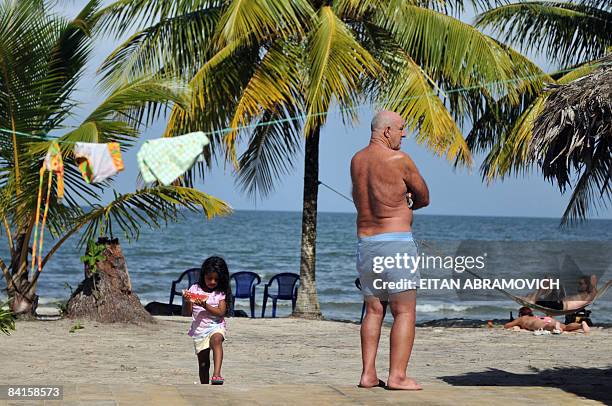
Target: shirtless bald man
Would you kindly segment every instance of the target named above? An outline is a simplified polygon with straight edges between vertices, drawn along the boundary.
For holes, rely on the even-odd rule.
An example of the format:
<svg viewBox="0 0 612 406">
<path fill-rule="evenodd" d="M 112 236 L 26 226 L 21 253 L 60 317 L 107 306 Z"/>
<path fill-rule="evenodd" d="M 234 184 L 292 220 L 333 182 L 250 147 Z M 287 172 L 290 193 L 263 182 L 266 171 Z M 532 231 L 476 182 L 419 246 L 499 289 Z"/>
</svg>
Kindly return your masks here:
<svg viewBox="0 0 612 406">
<path fill-rule="evenodd" d="M 414 340 L 415 326 L 416 289 L 419 279 L 418 269 L 411 267 L 408 259 L 417 255 L 416 245 L 412 237 L 413 210 L 429 205 L 429 192 L 427 186 L 410 157 L 399 149 L 405 134 L 405 122 L 399 114 L 388 111 L 380 111 L 373 119 L 371 125 L 371 139 L 369 145 L 355 154 L 351 162 L 351 173 L 353 188 L 353 197 L 357 212 L 358 255 L 357 268 L 366 304 L 366 314 L 361 326 L 361 343 L 363 367 L 359 387 L 385 386 L 377 375 L 375 363 L 383 318 L 383 306 L 380 301 L 389 301 L 394 320 L 391 331 L 389 376 L 386 386 L 390 389 L 421 390 L 415 380 L 408 377 L 406 371 Z"/>
</svg>

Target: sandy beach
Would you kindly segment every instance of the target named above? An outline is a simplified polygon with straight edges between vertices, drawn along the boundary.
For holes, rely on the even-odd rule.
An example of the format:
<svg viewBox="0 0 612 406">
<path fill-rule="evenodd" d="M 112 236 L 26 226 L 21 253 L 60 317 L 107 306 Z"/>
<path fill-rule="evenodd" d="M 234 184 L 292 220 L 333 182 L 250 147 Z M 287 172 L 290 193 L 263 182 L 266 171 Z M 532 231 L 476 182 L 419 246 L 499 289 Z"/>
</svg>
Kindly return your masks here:
<svg viewBox="0 0 612 406">
<path fill-rule="evenodd" d="M 197 379 L 197 366 L 191 340 L 186 334 L 191 319 L 178 317 L 156 317 L 157 323 L 150 325 L 101 324 L 81 320 L 82 329 L 69 333 L 75 320 L 39 321 L 20 321 L 11 336 L 0 336 L 0 382 L 7 384 L 41 383 L 48 384 L 139 384 L 176 385 L 193 384 Z M 612 330 L 596 328 L 589 334 L 567 333 L 557 336 L 535 336 L 531 333 L 507 331 L 498 326 L 494 328 L 418 328 L 409 372 L 425 386 L 502 386 L 553 387 L 576 392 L 585 391 L 585 385 L 599 393 L 594 397 L 601 399 L 608 390 L 612 373 L 612 354 L 609 350 Z M 229 322 L 229 337 L 225 345 L 223 372 L 228 386 L 279 384 L 312 384 L 353 385 L 357 383 L 360 370 L 359 326 L 351 323 L 294 319 L 249 319 L 231 318 Z M 377 366 L 383 380 L 388 365 L 389 329 L 384 327 Z"/>
</svg>

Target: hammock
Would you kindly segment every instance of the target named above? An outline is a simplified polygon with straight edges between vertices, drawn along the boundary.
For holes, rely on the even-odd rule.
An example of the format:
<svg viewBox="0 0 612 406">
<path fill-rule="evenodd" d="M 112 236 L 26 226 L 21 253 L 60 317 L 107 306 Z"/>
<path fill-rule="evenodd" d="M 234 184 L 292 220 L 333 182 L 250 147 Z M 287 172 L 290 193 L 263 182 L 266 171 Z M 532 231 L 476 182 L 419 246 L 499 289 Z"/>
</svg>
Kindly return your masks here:
<svg viewBox="0 0 612 406">
<path fill-rule="evenodd" d="M 502 289 L 497 288 L 495 289 L 521 305 L 527 307 L 540 311 L 550 316 L 561 316 L 575 313 L 594 303 L 597 299 L 605 294 L 612 284 L 612 279 L 605 284 L 589 302 L 576 308 L 563 310 L 554 309 L 532 303 L 528 301 L 524 298 L 513 294 Z M 466 272 L 480 279 L 484 279 L 481 276 L 466 269 Z"/>
<path fill-rule="evenodd" d="M 524 298 L 513 294 L 500 288 L 495 288 L 495 289 L 514 301 L 522 305 L 544 313 L 550 316 L 561 316 L 575 313 L 593 304 L 597 299 L 605 294 L 612 284 L 612 279 L 605 284 L 589 302 L 576 308 L 564 310 L 553 309 L 530 302 Z M 465 272 L 466 272 L 484 281 L 485 278 L 465 268 Z M 440 253 L 434 248 L 422 241 L 421 244 L 436 252 Z"/>
</svg>

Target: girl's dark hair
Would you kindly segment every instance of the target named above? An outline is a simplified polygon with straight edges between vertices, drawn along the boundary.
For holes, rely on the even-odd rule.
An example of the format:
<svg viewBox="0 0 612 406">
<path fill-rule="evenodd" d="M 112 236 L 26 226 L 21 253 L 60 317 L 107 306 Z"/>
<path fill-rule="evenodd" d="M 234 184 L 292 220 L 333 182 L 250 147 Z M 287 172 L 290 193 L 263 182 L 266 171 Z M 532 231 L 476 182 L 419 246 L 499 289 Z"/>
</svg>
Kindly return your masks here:
<svg viewBox="0 0 612 406">
<path fill-rule="evenodd" d="M 206 289 L 205 275 L 212 273 L 217 273 L 218 277 L 218 282 L 215 291 L 224 293 L 227 306 L 227 310 L 226 315 L 229 314 L 229 310 L 232 294 L 231 290 L 229 270 L 227 264 L 223 258 L 218 256 L 211 256 L 204 261 L 201 268 L 199 284 L 202 289 Z"/>
<path fill-rule="evenodd" d="M 526 316 L 533 316 L 533 312 L 531 308 L 527 307 L 521 307 L 519 310 L 519 317 Z"/>
</svg>

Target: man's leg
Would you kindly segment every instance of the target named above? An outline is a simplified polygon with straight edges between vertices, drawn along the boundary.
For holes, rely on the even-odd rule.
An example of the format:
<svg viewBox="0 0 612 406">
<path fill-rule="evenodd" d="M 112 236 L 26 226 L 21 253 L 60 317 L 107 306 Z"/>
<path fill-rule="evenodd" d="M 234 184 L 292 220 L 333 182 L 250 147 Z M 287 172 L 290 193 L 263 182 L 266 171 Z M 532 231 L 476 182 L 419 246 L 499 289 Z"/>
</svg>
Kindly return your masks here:
<svg viewBox="0 0 612 406">
<path fill-rule="evenodd" d="M 379 299 L 374 296 L 367 296 L 365 300 L 366 302 L 366 314 L 361 325 L 361 329 L 360 333 L 361 337 L 362 363 L 362 372 L 359 385 L 363 387 L 374 387 L 378 385 L 378 378 L 375 365 L 376 357 L 381 331 L 381 327 L 384 317 L 384 309 Z"/>
<path fill-rule="evenodd" d="M 561 324 L 562 330 L 562 331 L 569 332 L 578 330 L 582 330 L 586 333 L 590 332 L 590 328 L 584 321 L 581 323 L 576 323 L 576 322 L 568 324 L 567 325 Z"/>
<path fill-rule="evenodd" d="M 406 372 L 413 345 L 415 333 L 416 309 L 416 290 L 411 290 L 391 295 L 390 303 L 391 309 L 394 319 L 391 331 L 390 348 L 390 368 L 387 386 L 392 389 L 418 390 L 422 389 L 415 380 L 407 377 Z"/>
</svg>

